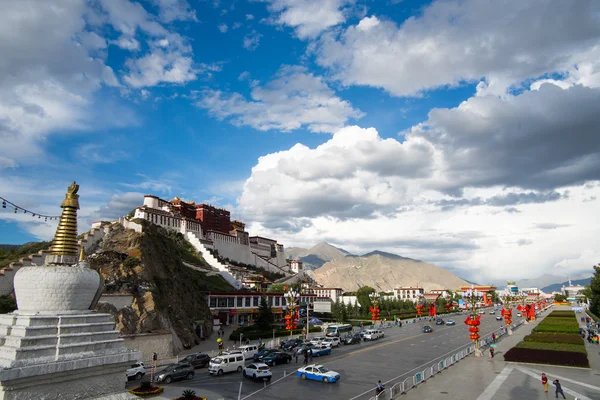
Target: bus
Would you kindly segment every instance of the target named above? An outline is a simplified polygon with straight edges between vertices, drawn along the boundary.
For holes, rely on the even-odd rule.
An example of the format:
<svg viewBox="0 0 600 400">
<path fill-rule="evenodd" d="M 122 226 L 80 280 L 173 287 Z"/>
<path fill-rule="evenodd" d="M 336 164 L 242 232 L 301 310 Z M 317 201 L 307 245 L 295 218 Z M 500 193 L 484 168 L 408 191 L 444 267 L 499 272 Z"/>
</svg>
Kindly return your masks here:
<svg viewBox="0 0 600 400">
<path fill-rule="evenodd" d="M 336 324 L 334 325 L 330 325 L 327 327 L 326 334 L 327 337 L 339 337 L 341 338 L 352 332 L 353 329 L 352 325 L 348 324 Z"/>
</svg>

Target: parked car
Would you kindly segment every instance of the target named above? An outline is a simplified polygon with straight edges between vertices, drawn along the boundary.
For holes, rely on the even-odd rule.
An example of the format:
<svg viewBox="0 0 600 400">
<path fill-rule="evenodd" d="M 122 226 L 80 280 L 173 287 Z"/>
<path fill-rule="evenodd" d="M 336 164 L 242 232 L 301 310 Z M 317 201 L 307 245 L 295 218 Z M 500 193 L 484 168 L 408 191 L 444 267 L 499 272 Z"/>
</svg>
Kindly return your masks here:
<svg viewBox="0 0 600 400">
<path fill-rule="evenodd" d="M 143 362 L 138 362 L 134 364 L 126 371 L 127 380 L 131 380 L 133 379 L 137 380 L 141 380 L 143 376 L 144 376 L 146 372 L 145 367 Z"/>
<path fill-rule="evenodd" d="M 362 336 L 359 334 L 351 334 L 353 335 L 348 335 L 345 340 L 344 343 L 348 345 L 355 344 L 360 344 L 362 340 Z"/>
<path fill-rule="evenodd" d="M 280 348 L 285 351 L 290 351 L 303 344 L 305 342 L 301 339 L 291 339 L 280 344 Z"/>
<path fill-rule="evenodd" d="M 330 346 L 324 345 L 318 345 L 314 347 L 316 348 L 311 349 L 312 355 L 315 357 L 332 354 L 331 353 L 332 350 Z"/>
<path fill-rule="evenodd" d="M 327 345 L 330 347 L 339 347 L 341 342 L 340 338 L 336 337 L 328 337 L 330 338 L 326 338 L 320 343 L 323 344 Z"/>
<path fill-rule="evenodd" d="M 446 320 L 446 325 L 448 326 L 452 326 L 456 324 L 454 320 L 448 320 L 447 322 Z"/>
<path fill-rule="evenodd" d="M 490 316 L 491 315 L 495 314 L 495 312 L 496 311 L 492 310 L 490 311 L 489 312 Z"/>
<path fill-rule="evenodd" d="M 243 354 L 245 359 L 252 359 L 254 355 L 258 353 L 259 351 L 258 345 L 248 344 L 250 345 L 243 345 L 238 348 L 242 353 Z"/>
<path fill-rule="evenodd" d="M 190 380 L 195 376 L 194 368 L 191 364 L 187 363 L 177 363 L 168 365 L 155 374 L 155 382 L 162 382 L 168 384 L 175 380 L 180 380 L 185 379 Z"/>
<path fill-rule="evenodd" d="M 384 334 L 381 330 L 371 329 L 373 330 L 368 330 L 364 332 L 364 336 L 363 337 L 365 341 L 368 340 L 374 340 L 385 337 L 384 336 Z"/>
<path fill-rule="evenodd" d="M 423 327 L 423 332 L 425 333 L 429 333 L 433 332 L 432 328 L 430 327 L 432 326 L 427 325 Z"/>
<path fill-rule="evenodd" d="M 254 361 L 260 361 L 265 357 L 271 354 L 280 351 L 277 349 L 264 349 L 262 350 L 253 356 Z"/>
<path fill-rule="evenodd" d="M 270 381 L 272 377 L 272 373 L 268 365 L 261 363 L 251 363 L 244 368 L 242 373 L 244 377 L 250 378 L 256 380 L 262 379 L 260 380 Z"/>
<path fill-rule="evenodd" d="M 331 383 L 337 382 L 340 378 L 340 374 L 334 371 L 332 371 L 321 365 L 308 365 L 297 370 L 297 376 L 299 376 L 303 379 L 308 379 Z"/>
<path fill-rule="evenodd" d="M 187 363 L 191 364 L 195 369 L 205 367 L 208 365 L 211 357 L 206 354 L 200 353 L 195 353 L 197 354 L 192 354 L 187 356 L 183 358 L 180 362 Z"/>
<path fill-rule="evenodd" d="M 263 363 L 268 364 L 266 365 L 272 366 L 282 364 L 287 364 L 291 362 L 292 358 L 289 354 L 281 352 L 275 352 L 266 356 L 262 359 Z"/>
<path fill-rule="evenodd" d="M 503 319 L 502 316 L 499 315 L 494 318 L 498 321 L 501 321 Z"/>
<path fill-rule="evenodd" d="M 299 354 L 297 355 L 301 355 L 307 350 L 315 348 L 316 346 L 311 343 L 303 343 L 303 344 L 296 347 L 295 347 L 293 351 L 294 355 Z"/>
<path fill-rule="evenodd" d="M 311 343 L 315 345 L 319 345 L 325 338 L 326 337 L 315 337 L 311 339 L 310 342 Z"/>
<path fill-rule="evenodd" d="M 441 319 L 437 319 L 436 321 L 436 325 L 444 325 L 444 321 Z"/>
<path fill-rule="evenodd" d="M 241 372 L 245 365 L 245 361 L 243 353 L 237 353 L 235 354 L 223 354 L 215 357 L 210 360 L 208 370 L 211 375 L 215 374 L 220 375 L 227 372 Z"/>
</svg>

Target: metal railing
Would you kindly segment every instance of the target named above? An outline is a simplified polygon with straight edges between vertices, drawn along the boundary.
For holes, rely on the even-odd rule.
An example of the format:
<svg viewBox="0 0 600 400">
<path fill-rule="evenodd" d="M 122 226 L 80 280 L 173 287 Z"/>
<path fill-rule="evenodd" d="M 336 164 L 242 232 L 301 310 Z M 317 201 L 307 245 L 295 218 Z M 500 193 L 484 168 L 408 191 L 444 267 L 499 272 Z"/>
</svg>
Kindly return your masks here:
<svg viewBox="0 0 600 400">
<path fill-rule="evenodd" d="M 391 388 L 385 390 L 378 395 L 370 398 L 370 400 L 384 400 L 393 399 L 405 393 L 430 379 L 439 373 L 453 365 L 464 358 L 475 352 L 476 347 L 475 344 L 470 344 L 455 353 L 445 358 L 442 358 L 430 366 L 407 377 L 403 381 L 395 383 Z M 492 339 L 492 333 L 497 340 L 506 335 L 508 330 L 500 328 L 487 335 L 479 341 L 479 348 L 481 349 L 494 342 Z M 510 325 L 514 329 L 523 324 L 523 321 L 519 321 Z M 398 378 L 402 378 L 403 375 Z"/>
</svg>

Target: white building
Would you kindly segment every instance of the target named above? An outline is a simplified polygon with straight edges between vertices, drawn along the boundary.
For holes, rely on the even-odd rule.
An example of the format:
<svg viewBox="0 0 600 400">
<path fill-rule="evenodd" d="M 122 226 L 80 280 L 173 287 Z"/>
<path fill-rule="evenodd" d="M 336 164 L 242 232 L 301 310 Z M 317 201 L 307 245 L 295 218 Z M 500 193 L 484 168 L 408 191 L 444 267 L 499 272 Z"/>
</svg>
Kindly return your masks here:
<svg viewBox="0 0 600 400">
<path fill-rule="evenodd" d="M 303 264 L 301 261 L 295 260 L 290 260 L 288 261 L 289 263 L 291 272 L 295 273 L 299 273 L 303 271 Z"/>
<path fill-rule="evenodd" d="M 436 294 L 444 298 L 448 298 L 450 295 L 449 290 L 443 289 L 433 289 L 435 290 L 430 290 L 429 293 L 434 294 Z"/>
<path fill-rule="evenodd" d="M 341 301 L 343 290 L 342 288 L 312 288 L 311 287 L 310 292 L 315 294 L 319 297 L 323 298 L 324 297 L 330 298 L 332 302 L 336 302 L 338 299 Z"/>
<path fill-rule="evenodd" d="M 416 303 L 420 296 L 424 295 L 424 289 L 417 287 L 398 287 L 394 289 L 395 297 L 400 300 L 409 300 Z"/>
<path fill-rule="evenodd" d="M 567 286 L 563 286 L 561 289 L 562 294 L 566 296 L 568 301 L 576 301 L 581 299 L 585 297 L 581 292 L 585 289 L 585 287 L 580 285 L 572 285 L 570 278 L 569 281 L 569 285 Z"/>
</svg>

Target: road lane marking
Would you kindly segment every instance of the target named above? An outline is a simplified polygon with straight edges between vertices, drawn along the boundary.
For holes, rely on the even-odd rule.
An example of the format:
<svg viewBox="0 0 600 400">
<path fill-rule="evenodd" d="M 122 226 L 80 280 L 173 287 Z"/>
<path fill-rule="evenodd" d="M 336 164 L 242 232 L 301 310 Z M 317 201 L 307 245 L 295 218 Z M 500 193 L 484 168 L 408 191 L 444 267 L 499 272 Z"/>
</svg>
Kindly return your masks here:
<svg viewBox="0 0 600 400">
<path fill-rule="evenodd" d="M 495 395 L 515 367 L 509 364 L 504 368 L 501 372 L 488 386 L 484 391 L 476 400 L 492 400 Z"/>
<path fill-rule="evenodd" d="M 600 392 L 600 387 L 595 386 L 582 382 L 553 374 L 547 374 L 557 378 L 564 381 L 569 382 Z M 542 371 L 537 370 L 532 368 L 528 368 L 520 366 L 515 367 L 521 371 L 531 376 L 538 377 L 536 374 L 541 375 Z M 580 395 L 576 397 L 581 397 Z"/>
</svg>

